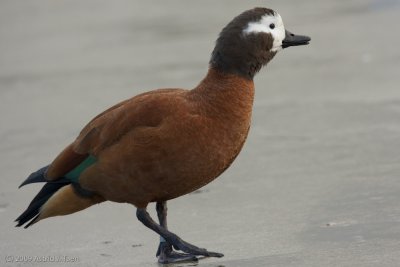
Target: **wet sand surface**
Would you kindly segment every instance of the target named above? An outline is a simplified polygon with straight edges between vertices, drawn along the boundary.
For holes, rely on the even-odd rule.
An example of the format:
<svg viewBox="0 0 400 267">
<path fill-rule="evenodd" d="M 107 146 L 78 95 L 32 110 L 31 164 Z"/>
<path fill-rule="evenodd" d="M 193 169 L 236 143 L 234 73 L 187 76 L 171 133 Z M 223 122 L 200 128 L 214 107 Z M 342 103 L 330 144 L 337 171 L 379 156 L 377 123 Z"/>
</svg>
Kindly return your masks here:
<svg viewBox="0 0 400 267">
<path fill-rule="evenodd" d="M 163 87 L 193 88 L 206 73 L 209 56 L 218 33 L 227 22 L 246 9 L 267 4 L 282 14 L 287 30 L 312 36 L 311 46 L 283 50 L 256 78 L 256 95 L 252 128 L 246 145 L 234 164 L 218 179 L 197 192 L 169 202 L 169 228 L 196 245 L 226 254 L 222 259 L 204 259 L 197 266 L 211 267 L 268 266 L 398 266 L 400 261 L 400 36 L 398 32 L 400 0 L 301 1 L 176 1 L 20 1 L 6 0 L 0 2 L 0 230 L 0 266 L 26 266 L 23 261 L 30 261 L 29 266 L 157 266 L 155 255 L 158 237 L 136 220 L 134 207 L 127 204 L 105 203 L 73 215 L 48 219 L 26 230 L 14 227 L 14 221 L 41 187 L 37 184 L 18 190 L 18 185 L 31 172 L 49 163 L 79 132 L 86 122 L 103 110 L 119 101 L 148 90 Z M 60 256 L 76 262 L 72 263 L 48 262 Z M 194 266 L 198 264 L 180 264 L 179 266 Z M 155 215 L 153 204 L 148 208 Z"/>
</svg>

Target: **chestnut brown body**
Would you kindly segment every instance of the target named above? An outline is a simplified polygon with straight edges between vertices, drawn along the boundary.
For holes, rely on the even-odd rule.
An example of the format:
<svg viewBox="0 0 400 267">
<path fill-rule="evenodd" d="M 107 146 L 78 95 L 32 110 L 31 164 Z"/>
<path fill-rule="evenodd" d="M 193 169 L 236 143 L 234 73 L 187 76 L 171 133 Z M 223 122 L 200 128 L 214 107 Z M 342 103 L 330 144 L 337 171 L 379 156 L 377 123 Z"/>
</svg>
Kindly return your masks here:
<svg viewBox="0 0 400 267">
<path fill-rule="evenodd" d="M 71 162 L 76 162 L 70 166 L 75 167 L 77 162 L 84 159 L 81 155 L 91 154 L 97 158 L 97 162 L 86 169 L 79 178 L 79 182 L 83 188 L 94 192 L 107 200 L 131 203 L 138 207 L 145 207 L 150 202 L 172 199 L 191 192 L 207 184 L 220 175 L 232 162 L 240 151 L 246 139 L 250 125 L 254 91 L 253 81 L 233 75 L 226 74 L 210 69 L 204 80 L 194 90 L 172 89 L 161 89 L 142 94 L 120 103 L 97 117 L 87 125 L 69 149 L 63 151 L 51 165 L 48 171 L 49 179 L 65 175 L 69 170 L 64 168 Z M 73 156 L 66 157 L 65 153 Z"/>
</svg>

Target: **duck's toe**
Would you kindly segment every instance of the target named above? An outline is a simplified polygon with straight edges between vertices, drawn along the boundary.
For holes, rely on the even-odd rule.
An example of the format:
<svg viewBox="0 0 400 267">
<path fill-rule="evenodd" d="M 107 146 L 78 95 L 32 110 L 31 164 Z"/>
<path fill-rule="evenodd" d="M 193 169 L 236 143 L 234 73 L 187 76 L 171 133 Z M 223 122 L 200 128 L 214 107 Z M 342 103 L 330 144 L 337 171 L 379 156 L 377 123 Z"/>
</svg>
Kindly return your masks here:
<svg viewBox="0 0 400 267">
<path fill-rule="evenodd" d="M 158 258 L 158 262 L 162 264 L 176 263 L 181 262 L 196 262 L 199 260 L 198 259 L 195 255 L 187 253 L 183 253 L 177 252 L 173 250 L 171 245 L 166 242 L 161 242 L 157 253 Z"/>
<path fill-rule="evenodd" d="M 183 253 L 172 251 L 172 252 L 167 255 L 168 254 L 161 254 L 158 258 L 158 262 L 162 264 L 176 263 L 185 262 L 196 262 L 199 260 L 198 259 L 195 255 Z"/>
<path fill-rule="evenodd" d="M 212 257 L 217 257 L 219 258 L 224 256 L 222 253 L 212 252 L 209 251 L 204 248 L 200 248 L 187 242 L 183 240 L 177 236 L 174 236 L 171 243 L 176 250 L 180 250 L 189 254 L 192 254 L 197 256 Z"/>
<path fill-rule="evenodd" d="M 211 257 L 215 257 L 219 258 L 224 257 L 224 254 L 216 252 L 208 252 L 208 255 L 206 256 Z"/>
</svg>

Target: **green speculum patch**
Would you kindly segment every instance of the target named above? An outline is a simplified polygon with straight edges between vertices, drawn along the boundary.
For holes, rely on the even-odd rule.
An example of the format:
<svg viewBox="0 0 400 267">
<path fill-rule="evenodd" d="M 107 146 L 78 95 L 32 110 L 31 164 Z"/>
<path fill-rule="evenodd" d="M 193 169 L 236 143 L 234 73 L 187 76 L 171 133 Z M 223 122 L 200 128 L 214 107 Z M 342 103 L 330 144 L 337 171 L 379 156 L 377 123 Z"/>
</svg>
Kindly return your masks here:
<svg viewBox="0 0 400 267">
<path fill-rule="evenodd" d="M 87 158 L 76 167 L 68 173 L 65 176 L 65 177 L 73 182 L 78 182 L 80 176 L 82 172 L 90 166 L 94 164 L 97 160 L 94 156 L 90 155 Z"/>
</svg>

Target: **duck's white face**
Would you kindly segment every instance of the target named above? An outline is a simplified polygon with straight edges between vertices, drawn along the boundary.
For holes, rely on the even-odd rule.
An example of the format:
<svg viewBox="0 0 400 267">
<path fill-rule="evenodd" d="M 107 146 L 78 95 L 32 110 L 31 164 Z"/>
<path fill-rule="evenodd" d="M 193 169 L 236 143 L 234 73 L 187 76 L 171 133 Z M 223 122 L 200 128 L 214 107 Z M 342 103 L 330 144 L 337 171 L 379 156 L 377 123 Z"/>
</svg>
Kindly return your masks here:
<svg viewBox="0 0 400 267">
<path fill-rule="evenodd" d="M 247 27 L 243 31 L 244 34 L 250 34 L 265 33 L 270 34 L 273 38 L 273 45 L 270 51 L 275 52 L 282 50 L 282 42 L 285 38 L 285 28 L 281 17 L 277 12 L 273 15 L 265 14 L 259 21 L 253 22 L 248 23 Z"/>
<path fill-rule="evenodd" d="M 306 36 L 296 35 L 291 33 L 285 29 L 281 16 L 277 12 L 267 8 L 258 7 L 246 11 L 237 16 L 223 28 L 218 38 L 210 60 L 211 67 L 222 72 L 234 74 L 244 77 L 248 79 L 253 79 L 254 75 L 264 66 L 273 59 L 277 52 L 288 47 L 293 46 L 307 45 L 311 39 Z"/>
</svg>

